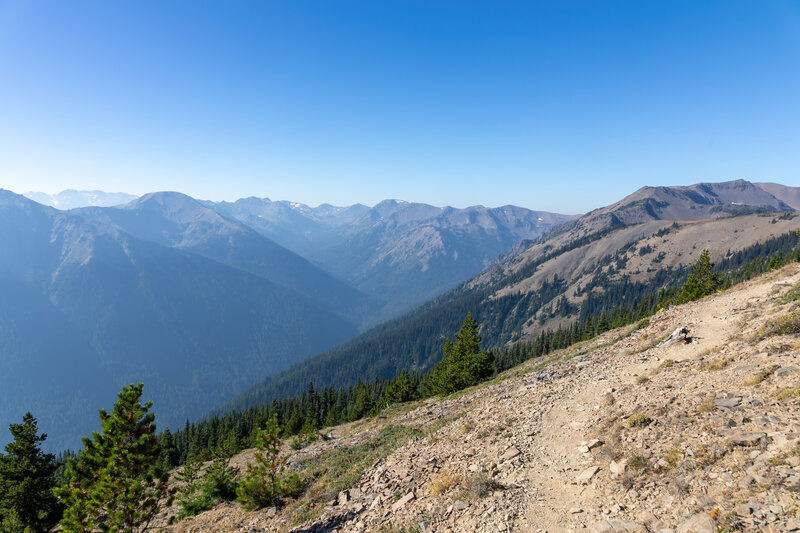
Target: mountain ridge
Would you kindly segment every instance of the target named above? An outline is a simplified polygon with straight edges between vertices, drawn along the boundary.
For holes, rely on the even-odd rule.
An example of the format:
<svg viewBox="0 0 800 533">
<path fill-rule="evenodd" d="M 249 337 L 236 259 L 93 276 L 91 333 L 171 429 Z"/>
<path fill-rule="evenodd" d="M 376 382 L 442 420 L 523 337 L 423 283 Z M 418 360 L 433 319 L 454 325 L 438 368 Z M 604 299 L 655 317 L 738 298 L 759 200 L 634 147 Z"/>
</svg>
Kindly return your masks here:
<svg viewBox="0 0 800 533">
<path fill-rule="evenodd" d="M 137 238 L 106 222 L 87 219 L 74 212 L 56 210 L 7 191 L 0 191 L 0 239 L 7 251 L 0 260 L 0 283 L 4 297 L 0 301 L 0 354 L 0 423 L 7 425 L 27 410 L 35 410 L 43 428 L 54 437 L 47 442 L 52 449 L 72 448 L 94 428 L 96 407 L 107 403 L 124 383 L 140 381 L 148 383 L 147 396 L 162 405 L 162 422 L 173 427 L 202 414 L 266 374 L 280 370 L 295 361 L 352 337 L 357 331 L 349 321 L 319 307 L 308 298 L 262 278 L 198 255 Z"/>
<path fill-rule="evenodd" d="M 522 240 L 534 238 L 550 228 L 574 217 L 513 206 L 494 208 L 472 206 L 462 209 L 389 199 L 380 202 L 371 208 L 360 205 L 326 210 L 324 216 L 319 214 L 322 207 L 310 208 L 301 204 L 249 198 L 232 203 L 205 203 L 226 215 L 234 217 L 296 252 L 362 291 L 384 301 L 384 310 L 373 319 L 373 324 L 406 311 L 474 275 Z M 291 231 L 291 224 L 300 231 Z"/>
<path fill-rule="evenodd" d="M 121 206 L 104 208 L 96 207 L 79 209 L 74 211 L 87 217 L 111 223 L 141 238 L 194 253 L 258 276 L 311 298 L 327 310 L 340 314 L 357 325 L 373 306 L 367 297 L 341 281 L 318 268 L 305 259 L 263 236 L 241 222 L 226 217 L 188 196 L 177 192 L 163 191 L 148 194 Z"/>
</svg>

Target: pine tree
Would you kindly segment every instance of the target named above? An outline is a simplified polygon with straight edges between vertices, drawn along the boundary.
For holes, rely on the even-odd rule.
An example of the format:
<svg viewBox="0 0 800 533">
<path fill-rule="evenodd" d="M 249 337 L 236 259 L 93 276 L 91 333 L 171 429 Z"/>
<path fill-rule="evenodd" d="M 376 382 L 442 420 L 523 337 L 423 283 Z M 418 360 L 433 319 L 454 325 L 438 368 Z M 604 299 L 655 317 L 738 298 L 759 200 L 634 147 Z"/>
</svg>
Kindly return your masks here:
<svg viewBox="0 0 800 533">
<path fill-rule="evenodd" d="M 6 455 L 0 454 L 0 531 L 7 532 L 29 531 L 34 532 L 49 530 L 57 521 L 58 504 L 53 492 L 54 479 L 53 475 L 56 468 L 54 455 L 40 452 L 40 444 L 47 439 L 45 434 L 38 436 L 38 426 L 36 418 L 29 412 L 23 416 L 22 424 L 11 424 L 9 428 L 13 438 L 12 442 L 5 446 Z"/>
<path fill-rule="evenodd" d="M 455 343 L 447 339 L 443 348 L 444 357 L 431 371 L 428 377 L 428 385 L 435 394 L 446 394 L 457 391 L 476 384 L 492 375 L 494 368 L 494 357 L 490 352 L 480 351 L 481 338 L 478 334 L 478 324 L 472 317 L 471 313 L 468 313 L 463 324 L 455 337 Z"/>
<path fill-rule="evenodd" d="M 66 507 L 61 524 L 66 533 L 98 530 L 131 533 L 140 526 L 146 526 L 159 510 L 160 501 L 168 496 L 167 473 L 162 466 L 153 414 L 148 412 L 153 403 L 140 404 L 143 384 L 125 386 L 119 395 L 111 415 L 101 408 L 100 415 L 102 432 L 94 432 L 92 439 L 83 438 L 84 448 L 75 460 L 70 459 L 67 466 L 68 485 L 57 490 L 57 495 Z"/>
<path fill-rule="evenodd" d="M 681 304 L 696 300 L 713 293 L 722 288 L 724 281 L 721 275 L 712 271 L 713 265 L 710 261 L 710 255 L 708 250 L 704 249 L 694 265 L 677 299 L 677 303 Z"/>
<path fill-rule="evenodd" d="M 255 463 L 248 463 L 246 473 L 236 490 L 237 500 L 246 510 L 252 510 L 280 503 L 279 496 L 293 496 L 299 493 L 302 488 L 302 483 L 296 473 L 286 477 L 282 476 L 286 457 L 280 457 L 280 435 L 281 429 L 278 423 L 277 415 L 272 415 L 265 428 L 257 433 L 256 444 Z"/>
</svg>

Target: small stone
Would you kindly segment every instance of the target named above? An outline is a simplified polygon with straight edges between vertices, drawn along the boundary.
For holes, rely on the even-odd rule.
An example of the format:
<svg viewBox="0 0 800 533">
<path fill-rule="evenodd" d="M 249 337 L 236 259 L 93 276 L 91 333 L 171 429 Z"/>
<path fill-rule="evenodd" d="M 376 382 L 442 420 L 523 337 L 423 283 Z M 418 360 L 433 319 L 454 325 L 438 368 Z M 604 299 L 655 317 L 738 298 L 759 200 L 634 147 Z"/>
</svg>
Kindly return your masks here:
<svg viewBox="0 0 800 533">
<path fill-rule="evenodd" d="M 740 504 L 734 507 L 734 511 L 736 515 L 743 517 L 750 516 L 753 511 L 752 507 L 748 504 Z"/>
<path fill-rule="evenodd" d="M 795 372 L 799 369 L 798 368 L 793 366 L 786 366 L 778 369 L 775 373 L 775 375 L 779 377 L 788 374 Z"/>
<path fill-rule="evenodd" d="M 596 523 L 589 529 L 590 533 L 647 533 L 647 529 L 643 526 L 635 522 L 618 519 L 607 519 Z"/>
<path fill-rule="evenodd" d="M 576 481 L 577 484 L 587 484 L 592 478 L 599 470 L 599 467 L 595 466 L 592 466 L 583 471 L 577 476 Z"/>
<path fill-rule="evenodd" d="M 400 509 L 415 498 L 414 492 L 410 492 L 395 502 L 392 506 L 392 511 L 394 512 Z"/>
<path fill-rule="evenodd" d="M 514 446 L 510 446 L 504 453 L 501 458 L 501 463 L 512 459 L 520 455 L 521 452 Z"/>
<path fill-rule="evenodd" d="M 732 397 L 730 398 L 719 398 L 714 400 L 714 404 L 717 408 L 726 409 L 732 409 L 738 406 L 741 402 L 741 398 L 737 397 Z"/>
<path fill-rule="evenodd" d="M 737 484 L 740 489 L 744 490 L 748 490 L 755 481 L 754 477 L 751 475 L 747 475 L 749 476 L 745 476 L 739 480 L 738 484 Z"/>
<path fill-rule="evenodd" d="M 583 509 L 579 507 L 575 506 L 573 507 L 571 507 L 568 512 L 571 514 L 578 514 L 583 512 Z"/>
<path fill-rule="evenodd" d="M 348 490 L 347 490 L 339 492 L 338 501 L 339 505 L 344 505 L 351 500 L 350 495 L 350 494 Z"/>
<path fill-rule="evenodd" d="M 717 533 L 717 527 L 713 519 L 707 513 L 699 513 L 683 523 L 677 528 L 676 533 Z"/>
<path fill-rule="evenodd" d="M 603 441 L 599 439 L 594 439 L 590 441 L 589 441 L 586 446 L 587 446 L 589 450 L 591 450 L 603 445 Z"/>
<path fill-rule="evenodd" d="M 750 447 L 759 445 L 762 441 L 766 439 L 766 433 L 762 432 L 745 432 L 739 431 L 730 436 L 730 440 L 733 445 Z"/>
<path fill-rule="evenodd" d="M 612 461 L 609 465 L 609 469 L 612 474 L 617 475 L 621 475 L 625 473 L 627 465 L 623 459 L 618 462 Z"/>
</svg>

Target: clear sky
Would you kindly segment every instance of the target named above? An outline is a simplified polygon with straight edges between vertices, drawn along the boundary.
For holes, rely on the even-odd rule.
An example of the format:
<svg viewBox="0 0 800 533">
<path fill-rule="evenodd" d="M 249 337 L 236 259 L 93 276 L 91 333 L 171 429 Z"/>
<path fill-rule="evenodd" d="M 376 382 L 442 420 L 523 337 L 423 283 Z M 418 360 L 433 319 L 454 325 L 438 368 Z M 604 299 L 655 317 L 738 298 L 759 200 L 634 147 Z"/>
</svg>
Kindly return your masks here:
<svg viewBox="0 0 800 533">
<path fill-rule="evenodd" d="M 742 178 L 800 186 L 800 0 L 471 2 L 422 0 L 318 1 L 80 1 L 0 0 L 0 186 L 18 192 L 99 189 L 140 194 L 155 190 L 178 190 L 202 199 L 232 199 L 252 195 L 317 204 L 375 203 L 387 197 L 453 206 L 516 204 L 531 208 L 573 213 L 608 204 L 644 185 L 669 185 Z"/>
</svg>

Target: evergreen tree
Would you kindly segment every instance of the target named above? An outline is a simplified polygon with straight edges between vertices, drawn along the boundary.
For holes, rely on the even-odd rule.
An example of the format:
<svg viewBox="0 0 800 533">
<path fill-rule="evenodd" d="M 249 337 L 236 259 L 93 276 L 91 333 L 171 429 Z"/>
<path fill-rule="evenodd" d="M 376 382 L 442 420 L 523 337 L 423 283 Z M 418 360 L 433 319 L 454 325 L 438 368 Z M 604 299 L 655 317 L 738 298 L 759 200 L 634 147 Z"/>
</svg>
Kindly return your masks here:
<svg viewBox="0 0 800 533">
<path fill-rule="evenodd" d="M 196 457 L 188 457 L 182 468 L 176 474 L 177 481 L 181 484 L 180 493 L 176 500 L 179 510 L 175 520 L 180 520 L 186 517 L 195 515 L 205 511 L 213 507 L 214 501 L 208 494 L 201 490 L 201 480 L 200 471 L 202 467 L 202 462 Z"/>
<path fill-rule="evenodd" d="M 696 300 L 713 293 L 723 287 L 724 281 L 721 275 L 712 271 L 713 265 L 710 261 L 710 255 L 708 250 L 704 249 L 694 265 L 677 299 L 677 303 L 681 304 Z"/>
<path fill-rule="evenodd" d="M 402 370 L 395 381 L 390 384 L 384 395 L 387 404 L 411 401 L 419 398 L 419 393 L 416 386 L 411 380 L 406 370 Z"/>
<path fill-rule="evenodd" d="M 287 435 L 295 435 L 299 434 L 303 427 L 304 423 L 304 419 L 303 415 L 300 411 L 299 407 L 296 404 L 292 410 L 292 411 L 286 424 L 285 431 Z"/>
<path fill-rule="evenodd" d="M 444 357 L 431 371 L 428 377 L 428 385 L 435 394 L 445 394 L 460 390 L 476 384 L 492 375 L 494 362 L 494 357 L 490 352 L 480 351 L 481 338 L 478 334 L 478 324 L 472 317 L 471 313 L 468 313 L 463 324 L 455 337 L 455 343 L 447 339 L 443 348 Z"/>
<path fill-rule="evenodd" d="M 0 531 L 6 533 L 47 531 L 57 522 L 58 504 L 53 492 L 54 474 L 56 467 L 54 455 L 41 452 L 40 445 L 46 438 L 46 434 L 38 435 L 37 419 L 29 412 L 23 416 L 22 424 L 11 424 L 9 428 L 13 438 L 12 442 L 5 446 L 6 455 L 0 454 Z"/>
<path fill-rule="evenodd" d="M 352 420 L 357 420 L 363 417 L 369 413 L 373 406 L 372 396 L 368 387 L 359 379 L 353 394 L 353 404 L 351 416 Z"/>
<path fill-rule="evenodd" d="M 277 415 L 273 415 L 264 429 L 257 433 L 256 444 L 255 463 L 248 463 L 246 473 L 236 490 L 238 502 L 247 510 L 252 510 L 280 503 L 279 498 L 283 496 L 293 496 L 299 493 L 302 488 L 302 484 L 296 473 L 286 477 L 282 476 L 286 457 L 280 457 L 280 428 Z"/>
<path fill-rule="evenodd" d="M 143 384 L 125 386 L 120 394 L 111 414 L 100 409 L 101 432 L 94 432 L 92 439 L 83 438 L 84 448 L 75 460 L 70 458 L 67 467 L 68 485 L 57 489 L 57 495 L 66 507 L 61 523 L 64 532 L 110 531 L 130 533 L 141 526 L 146 526 L 159 510 L 160 501 L 168 495 L 167 474 L 162 465 L 153 414 L 148 412 L 153 403 L 140 404 Z"/>
</svg>

